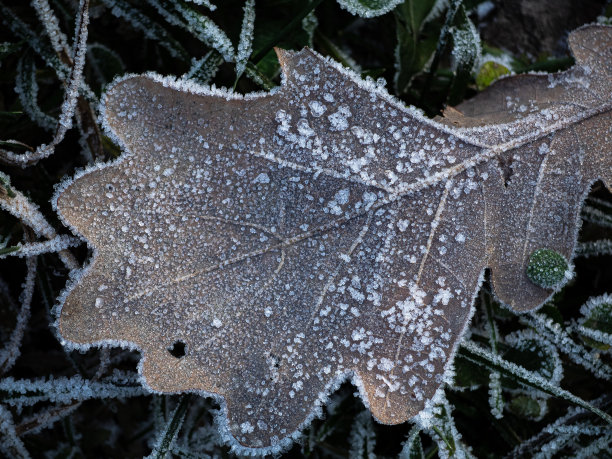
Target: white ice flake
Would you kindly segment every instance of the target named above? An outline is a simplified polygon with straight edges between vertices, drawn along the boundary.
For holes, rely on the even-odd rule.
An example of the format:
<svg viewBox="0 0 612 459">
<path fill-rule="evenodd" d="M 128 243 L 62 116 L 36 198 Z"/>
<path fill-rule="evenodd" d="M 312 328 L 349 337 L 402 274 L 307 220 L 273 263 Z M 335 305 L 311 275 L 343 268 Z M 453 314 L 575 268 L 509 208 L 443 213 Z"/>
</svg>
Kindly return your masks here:
<svg viewBox="0 0 612 459">
<path fill-rule="evenodd" d="M 348 118 L 352 116 L 351 112 L 348 106 L 344 105 L 341 105 L 336 112 L 328 116 L 328 119 L 331 125 L 330 128 L 333 131 L 343 131 L 348 129 L 349 125 Z"/>
<path fill-rule="evenodd" d="M 326 106 L 322 103 L 316 100 L 310 100 L 309 105 L 312 116 L 317 117 L 319 117 L 323 115 L 326 110 Z"/>
<path fill-rule="evenodd" d="M 270 179 L 268 175 L 265 173 L 260 173 L 253 181 L 253 183 L 257 183 L 266 184 L 270 183 Z"/>
<path fill-rule="evenodd" d="M 252 433 L 254 431 L 254 427 L 250 422 L 246 421 L 247 422 L 243 422 L 240 426 L 241 432 L 244 434 Z"/>
</svg>

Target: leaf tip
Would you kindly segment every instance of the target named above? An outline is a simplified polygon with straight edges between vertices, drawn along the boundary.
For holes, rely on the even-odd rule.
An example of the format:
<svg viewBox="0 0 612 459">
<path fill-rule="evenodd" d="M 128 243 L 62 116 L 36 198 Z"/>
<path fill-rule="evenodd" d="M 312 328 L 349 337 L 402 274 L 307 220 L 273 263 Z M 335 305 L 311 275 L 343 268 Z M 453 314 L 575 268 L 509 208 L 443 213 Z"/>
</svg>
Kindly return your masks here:
<svg viewBox="0 0 612 459">
<path fill-rule="evenodd" d="M 276 54 L 280 64 L 281 68 L 285 68 L 285 67 L 288 63 L 288 62 L 295 53 L 296 52 L 294 52 L 277 47 L 273 48 Z"/>
</svg>

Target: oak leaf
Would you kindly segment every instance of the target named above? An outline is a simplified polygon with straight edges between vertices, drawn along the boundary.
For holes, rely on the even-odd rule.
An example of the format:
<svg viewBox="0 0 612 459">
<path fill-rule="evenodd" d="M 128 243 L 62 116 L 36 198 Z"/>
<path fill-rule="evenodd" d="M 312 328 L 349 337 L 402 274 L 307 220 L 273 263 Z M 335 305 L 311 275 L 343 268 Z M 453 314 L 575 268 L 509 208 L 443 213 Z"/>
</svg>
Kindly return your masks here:
<svg viewBox="0 0 612 459">
<path fill-rule="evenodd" d="M 341 380 L 351 378 L 379 422 L 398 424 L 416 415 L 439 387 L 472 313 L 472 302 L 488 266 L 497 296 L 519 312 L 539 307 L 553 292 L 530 283 L 525 274 L 528 257 L 537 249 L 549 248 L 571 259 L 575 244 L 580 204 L 594 181 L 612 184 L 612 54 L 612 27 L 592 26 L 575 31 L 569 40 L 577 62 L 571 70 L 557 74 L 506 78 L 437 123 L 389 96 L 384 88 L 362 79 L 308 49 L 298 52 L 278 51 L 284 74 L 283 86 L 270 93 L 243 96 L 155 75 L 129 76 L 115 82 L 105 93 L 105 126 L 126 151 L 118 161 L 89 168 L 61 187 L 54 201 L 62 220 L 95 249 L 90 264 L 73 280 L 60 301 L 59 334 L 73 346 L 119 345 L 136 347 L 142 353 L 141 372 L 148 387 L 161 392 L 197 391 L 214 396 L 222 403 L 224 436 L 243 446 L 274 450 L 287 444 Z"/>
</svg>

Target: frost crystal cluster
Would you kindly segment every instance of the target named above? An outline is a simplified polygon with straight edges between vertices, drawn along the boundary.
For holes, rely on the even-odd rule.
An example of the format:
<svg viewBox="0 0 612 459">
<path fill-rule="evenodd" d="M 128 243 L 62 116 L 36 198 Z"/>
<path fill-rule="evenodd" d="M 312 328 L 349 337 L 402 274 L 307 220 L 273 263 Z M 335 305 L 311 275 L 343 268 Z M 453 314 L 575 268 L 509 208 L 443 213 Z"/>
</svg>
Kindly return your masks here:
<svg viewBox="0 0 612 459">
<path fill-rule="evenodd" d="M 557 76 L 530 76 L 525 92 L 513 91 L 514 79 L 492 90 L 479 107 L 496 106 L 485 125 L 475 107 L 466 106 L 463 117 L 438 124 L 405 107 L 372 81 L 365 81 L 308 49 L 295 53 L 278 51 L 285 77 L 282 86 L 273 92 L 243 96 L 154 75 L 123 77 L 106 90 L 103 109 L 107 130 L 126 152 L 114 163 L 91 167 L 60 187 L 54 203 L 63 221 L 95 248 L 93 259 L 65 292 L 59 322 L 60 335 L 75 347 L 100 344 L 130 346 L 142 351 L 141 372 L 149 387 L 162 392 L 197 391 L 218 397 L 225 415 L 222 434 L 244 446 L 275 450 L 312 418 L 331 390 L 348 377 L 355 383 L 372 414 L 383 423 L 398 424 L 416 415 L 436 393 L 470 318 L 473 299 L 486 267 L 491 267 L 493 287 L 502 301 L 520 311 L 540 306 L 553 293 L 530 282 L 525 273 L 530 253 L 547 246 L 571 260 L 581 202 L 595 179 L 612 185 L 610 114 L 612 87 L 612 28 L 592 27 L 575 31 L 570 40 L 578 64 Z"/>
</svg>

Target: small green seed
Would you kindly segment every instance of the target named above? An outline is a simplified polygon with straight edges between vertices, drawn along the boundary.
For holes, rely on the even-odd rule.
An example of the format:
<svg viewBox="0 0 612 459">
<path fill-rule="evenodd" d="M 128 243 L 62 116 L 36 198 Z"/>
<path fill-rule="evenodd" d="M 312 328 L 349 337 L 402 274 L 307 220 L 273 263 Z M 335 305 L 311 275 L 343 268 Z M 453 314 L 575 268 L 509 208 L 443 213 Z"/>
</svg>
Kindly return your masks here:
<svg viewBox="0 0 612 459">
<path fill-rule="evenodd" d="M 545 288 L 553 288 L 559 285 L 566 277 L 569 267 L 568 263 L 564 256 L 550 249 L 537 249 L 531 255 L 526 270 L 526 274 L 530 281 L 539 286 Z"/>
</svg>

